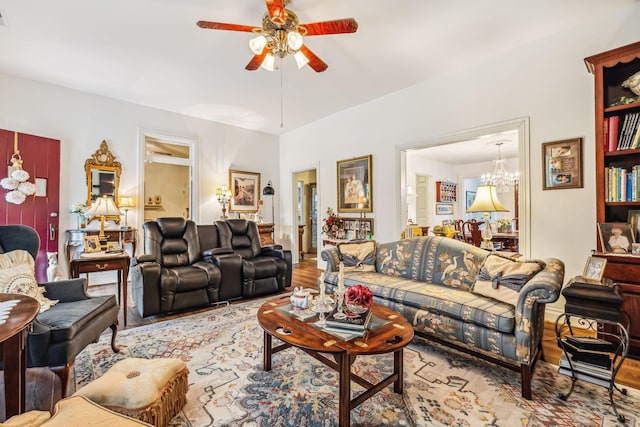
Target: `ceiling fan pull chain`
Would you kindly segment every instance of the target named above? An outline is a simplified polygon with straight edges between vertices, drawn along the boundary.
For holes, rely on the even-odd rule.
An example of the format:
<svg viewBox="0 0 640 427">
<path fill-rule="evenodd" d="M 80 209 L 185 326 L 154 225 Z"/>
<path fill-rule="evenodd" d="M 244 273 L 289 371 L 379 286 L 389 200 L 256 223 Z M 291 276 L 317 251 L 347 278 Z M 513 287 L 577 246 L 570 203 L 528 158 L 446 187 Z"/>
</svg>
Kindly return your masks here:
<svg viewBox="0 0 640 427">
<path fill-rule="evenodd" d="M 282 58 L 279 60 L 281 61 L 280 66 L 280 80 L 281 100 L 281 120 L 280 127 L 282 128 L 284 127 L 283 118 L 283 110 L 284 112 L 283 105 L 283 71 Z"/>
</svg>

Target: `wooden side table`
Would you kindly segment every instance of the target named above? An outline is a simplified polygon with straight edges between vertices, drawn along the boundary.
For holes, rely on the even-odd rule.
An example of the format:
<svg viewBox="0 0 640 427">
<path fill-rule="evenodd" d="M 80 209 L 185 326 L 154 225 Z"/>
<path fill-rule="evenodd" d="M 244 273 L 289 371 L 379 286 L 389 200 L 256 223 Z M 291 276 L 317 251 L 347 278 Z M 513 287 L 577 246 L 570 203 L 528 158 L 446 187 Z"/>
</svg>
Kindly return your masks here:
<svg viewBox="0 0 640 427">
<path fill-rule="evenodd" d="M 130 263 L 130 256 L 125 252 L 114 255 L 96 254 L 100 256 L 88 256 L 84 257 L 78 253 L 70 262 L 72 278 L 78 278 L 83 273 L 87 274 L 87 282 L 89 273 L 109 271 L 118 271 L 118 302 L 123 310 L 123 315 L 124 325 L 127 326 L 127 286 L 128 274 Z"/>
<path fill-rule="evenodd" d="M 6 322 L 0 325 L 0 352 L 4 364 L 5 410 L 7 419 L 25 411 L 26 373 L 27 363 L 26 342 L 28 332 L 31 324 L 39 312 L 40 307 L 38 302 L 33 298 L 24 295 L 10 294 L 0 294 L 0 302 L 19 300 L 19 303 L 12 308 Z"/>
</svg>

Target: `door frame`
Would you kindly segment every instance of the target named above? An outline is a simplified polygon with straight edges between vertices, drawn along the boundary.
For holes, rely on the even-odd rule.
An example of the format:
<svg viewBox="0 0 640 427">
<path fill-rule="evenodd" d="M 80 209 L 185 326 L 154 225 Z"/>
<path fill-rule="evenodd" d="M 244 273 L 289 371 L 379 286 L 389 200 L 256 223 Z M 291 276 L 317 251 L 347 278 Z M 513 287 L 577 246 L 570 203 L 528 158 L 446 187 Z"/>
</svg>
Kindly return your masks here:
<svg viewBox="0 0 640 427">
<path fill-rule="evenodd" d="M 406 210 L 406 163 L 408 150 L 450 144 L 475 139 L 486 135 L 508 131 L 516 131 L 518 135 L 518 150 L 520 175 L 519 182 L 519 197 L 518 201 L 520 238 L 519 239 L 519 250 L 527 259 L 531 254 L 531 202 L 530 137 L 530 118 L 528 116 L 496 123 L 489 124 L 410 144 L 396 146 L 396 188 L 400 189 L 396 194 L 396 204 L 397 232 L 399 236 L 404 227 L 403 220 Z"/>
<path fill-rule="evenodd" d="M 189 147 L 189 159 L 175 159 L 177 164 L 191 167 L 190 176 L 190 187 L 191 192 L 190 203 L 190 219 L 198 223 L 200 215 L 199 190 L 199 175 L 197 157 L 198 151 L 198 140 L 195 138 L 177 136 L 146 129 L 139 129 L 138 134 L 138 162 L 139 166 L 138 187 L 138 201 L 136 209 L 138 220 L 144 222 L 144 200 L 145 160 L 150 157 L 146 155 L 146 139 L 147 137 L 159 140 L 167 144 L 180 145 Z"/>
<path fill-rule="evenodd" d="M 289 174 L 291 187 L 290 200 L 291 203 L 290 208 L 291 218 L 293 219 L 290 231 L 290 236 L 294 236 L 291 240 L 291 250 L 293 254 L 299 254 L 300 249 L 298 243 L 298 220 L 297 197 L 297 180 L 296 175 L 300 173 L 312 170 L 315 170 L 316 176 L 316 186 L 318 193 L 318 206 L 320 211 L 321 202 L 319 181 L 320 183 L 320 166 L 318 162 L 310 164 L 306 167 L 301 167 L 295 170 L 290 170 Z M 292 256 L 294 264 L 299 262 L 299 256 Z M 317 232 L 317 241 L 320 242 L 319 237 L 320 237 Z"/>
</svg>

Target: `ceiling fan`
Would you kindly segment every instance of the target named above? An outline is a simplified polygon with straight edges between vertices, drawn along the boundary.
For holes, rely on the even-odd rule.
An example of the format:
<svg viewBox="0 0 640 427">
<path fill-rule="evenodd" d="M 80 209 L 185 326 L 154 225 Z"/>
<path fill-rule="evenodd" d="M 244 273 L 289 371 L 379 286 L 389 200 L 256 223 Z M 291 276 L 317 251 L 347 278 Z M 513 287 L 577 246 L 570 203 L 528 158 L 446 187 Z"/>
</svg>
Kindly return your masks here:
<svg viewBox="0 0 640 427">
<path fill-rule="evenodd" d="M 287 0 L 265 0 L 267 11 L 264 16 L 261 27 L 205 21 L 197 21 L 199 28 L 257 33 L 257 37 L 250 40 L 249 44 L 254 56 L 245 68 L 252 71 L 262 67 L 273 72 L 276 57 L 283 58 L 290 54 L 293 55 L 299 68 L 307 64 L 317 72 L 323 72 L 329 66 L 304 45 L 303 37 L 321 35 L 349 33 L 357 32 L 358 25 L 354 18 L 349 18 L 303 24 L 299 24 L 297 16 L 284 6 L 290 2 Z"/>
</svg>

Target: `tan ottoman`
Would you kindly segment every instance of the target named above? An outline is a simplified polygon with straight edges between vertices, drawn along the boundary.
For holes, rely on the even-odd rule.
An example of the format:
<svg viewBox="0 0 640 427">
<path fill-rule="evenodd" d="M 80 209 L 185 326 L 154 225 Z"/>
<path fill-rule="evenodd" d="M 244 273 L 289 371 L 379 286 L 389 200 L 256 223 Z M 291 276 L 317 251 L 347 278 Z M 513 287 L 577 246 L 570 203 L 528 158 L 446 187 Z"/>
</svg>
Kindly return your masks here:
<svg viewBox="0 0 640 427">
<path fill-rule="evenodd" d="M 138 419 L 158 427 L 164 427 L 181 409 L 186 403 L 186 393 L 188 389 L 188 370 L 183 360 L 166 358 L 153 359 L 128 358 L 113 365 L 104 375 L 78 390 L 75 394 L 84 396 L 100 405 L 122 414 Z"/>
</svg>

